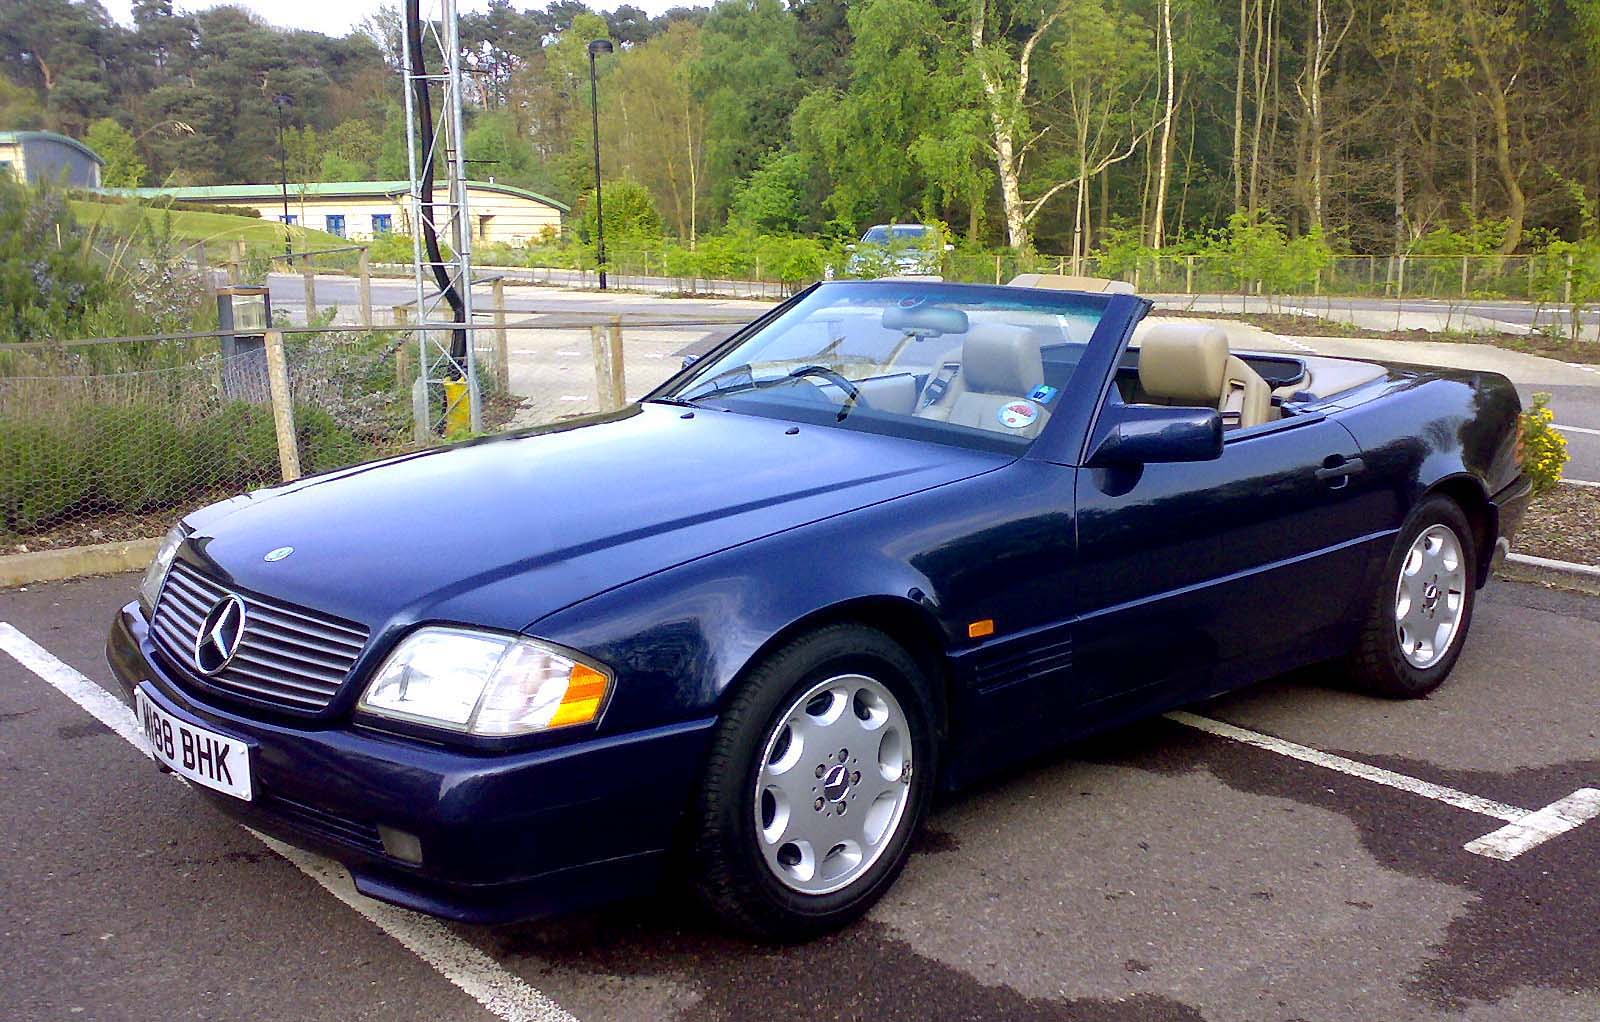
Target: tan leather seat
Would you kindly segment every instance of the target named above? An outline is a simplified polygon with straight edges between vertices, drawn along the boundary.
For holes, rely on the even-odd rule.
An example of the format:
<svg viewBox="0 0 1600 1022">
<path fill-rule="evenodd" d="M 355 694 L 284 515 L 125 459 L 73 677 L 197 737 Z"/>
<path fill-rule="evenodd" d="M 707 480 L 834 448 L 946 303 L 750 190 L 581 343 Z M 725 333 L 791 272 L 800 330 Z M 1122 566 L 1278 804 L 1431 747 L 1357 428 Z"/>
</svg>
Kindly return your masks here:
<svg viewBox="0 0 1600 1022">
<path fill-rule="evenodd" d="M 1161 323 L 1152 325 L 1142 337 L 1138 364 L 1140 399 L 1148 403 L 1215 407 L 1223 414 L 1224 428 L 1249 428 L 1276 419 L 1270 386 L 1247 363 L 1230 353 L 1225 331 L 1215 325 L 1192 323 Z"/>
<path fill-rule="evenodd" d="M 934 372 L 916 415 L 1029 439 L 1036 437 L 1049 417 L 1049 410 L 1028 396 L 1043 383 L 1043 362 L 1038 339 L 1025 328 L 996 324 L 973 324 L 963 341 L 960 366 L 951 376 L 949 368 Z M 935 390 L 942 380 L 943 391 Z"/>
</svg>

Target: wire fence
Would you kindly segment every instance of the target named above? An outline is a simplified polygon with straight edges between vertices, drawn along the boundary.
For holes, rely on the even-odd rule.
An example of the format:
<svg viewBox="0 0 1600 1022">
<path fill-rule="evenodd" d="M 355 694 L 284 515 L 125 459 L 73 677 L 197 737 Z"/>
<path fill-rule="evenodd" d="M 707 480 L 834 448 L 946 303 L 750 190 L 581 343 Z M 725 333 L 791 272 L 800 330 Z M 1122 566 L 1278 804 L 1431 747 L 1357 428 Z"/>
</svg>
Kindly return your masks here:
<svg viewBox="0 0 1600 1022">
<path fill-rule="evenodd" d="M 1347 255 L 1276 278 L 1260 273 L 1250 261 L 1229 253 L 1147 253 L 1131 259 L 1094 255 L 1079 258 L 1043 253 L 957 251 L 944 254 L 938 264 L 939 275 L 952 281 L 1003 284 L 1023 273 L 1051 273 L 1125 280 L 1145 294 L 1201 294 L 1515 300 L 1561 304 L 1574 301 L 1573 284 L 1600 273 L 1600 268 L 1575 266 L 1567 255 Z M 644 251 L 608 257 L 608 284 L 614 288 L 771 299 L 782 298 L 820 278 L 818 273 L 787 279 L 765 271 L 758 260 L 746 272 L 733 277 L 686 277 L 669 274 L 665 257 Z M 572 267 L 479 267 L 533 283 L 590 288 L 598 286 L 598 272 L 591 264 Z"/>
<path fill-rule="evenodd" d="M 449 431 L 448 397 L 439 386 L 418 386 L 419 342 L 413 328 L 275 330 L 262 345 L 242 345 L 226 357 L 216 333 L 0 347 L 0 553 L 158 536 L 192 508 L 292 478 L 465 438 Z M 576 317 L 539 324 L 480 322 L 470 331 L 479 374 L 483 431 L 496 434 L 614 408 L 643 395 L 680 368 L 686 350 L 701 350 L 737 327 L 737 321 Z M 269 349 L 276 343 L 283 373 L 275 385 Z"/>
</svg>

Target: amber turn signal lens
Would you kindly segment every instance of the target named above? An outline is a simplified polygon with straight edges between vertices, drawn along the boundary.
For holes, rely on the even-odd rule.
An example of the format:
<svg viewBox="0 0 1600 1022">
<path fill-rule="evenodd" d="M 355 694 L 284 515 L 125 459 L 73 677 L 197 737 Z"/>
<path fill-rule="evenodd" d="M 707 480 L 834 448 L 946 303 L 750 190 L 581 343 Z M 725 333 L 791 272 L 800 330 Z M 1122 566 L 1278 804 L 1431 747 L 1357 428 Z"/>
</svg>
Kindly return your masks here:
<svg viewBox="0 0 1600 1022">
<path fill-rule="evenodd" d="M 970 623 L 967 631 L 969 638 L 980 638 L 989 636 L 994 634 L 995 630 L 995 625 L 993 619 L 984 619 Z"/>
<path fill-rule="evenodd" d="M 575 664 L 569 675 L 567 689 L 559 707 L 550 722 L 550 728 L 592 721 L 598 714 L 608 690 L 609 680 L 605 674 L 583 664 Z"/>
</svg>

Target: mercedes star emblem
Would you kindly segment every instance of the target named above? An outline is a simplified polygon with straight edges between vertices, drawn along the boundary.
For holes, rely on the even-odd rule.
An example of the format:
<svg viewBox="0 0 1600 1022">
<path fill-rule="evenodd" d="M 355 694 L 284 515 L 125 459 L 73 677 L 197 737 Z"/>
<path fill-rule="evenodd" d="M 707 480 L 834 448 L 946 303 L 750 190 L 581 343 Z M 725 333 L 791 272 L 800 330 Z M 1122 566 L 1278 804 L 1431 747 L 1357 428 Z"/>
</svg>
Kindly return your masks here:
<svg viewBox="0 0 1600 1022">
<path fill-rule="evenodd" d="M 236 595 L 228 595 L 214 604 L 203 620 L 197 635 L 194 656 L 196 667 L 207 676 L 216 675 L 227 667 L 237 652 L 242 642 L 246 623 L 246 608 L 242 599 Z"/>
</svg>

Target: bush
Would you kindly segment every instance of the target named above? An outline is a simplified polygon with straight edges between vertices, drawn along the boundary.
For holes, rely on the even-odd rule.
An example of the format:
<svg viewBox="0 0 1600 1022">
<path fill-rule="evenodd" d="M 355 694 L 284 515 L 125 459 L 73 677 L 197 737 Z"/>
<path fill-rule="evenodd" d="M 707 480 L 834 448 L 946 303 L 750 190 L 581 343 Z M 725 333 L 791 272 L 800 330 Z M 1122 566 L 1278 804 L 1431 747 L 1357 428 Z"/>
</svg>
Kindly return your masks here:
<svg viewBox="0 0 1600 1022">
<path fill-rule="evenodd" d="M 281 478 L 275 427 L 270 406 L 235 401 L 194 422 L 180 425 L 166 406 L 152 403 L 121 405 L 83 405 L 64 413 L 0 417 L 0 526 L 14 532 L 35 532 L 86 513 L 139 513 L 187 506 L 217 495 L 278 483 Z M 295 416 L 302 471 L 310 474 L 374 457 L 380 450 L 318 406 L 297 405 Z"/>
<path fill-rule="evenodd" d="M 190 446 L 165 407 L 143 404 L 124 406 L 85 406 L 73 416 L 67 435 L 57 436 L 55 443 L 76 445 L 83 450 L 89 479 L 88 498 L 92 505 L 107 511 L 142 511 L 170 505 L 192 485 L 193 471 L 189 460 Z"/>
<path fill-rule="evenodd" d="M 1549 405 L 1551 394 L 1542 392 L 1533 394 L 1533 404 L 1521 414 L 1520 433 L 1523 450 L 1523 468 L 1533 484 L 1535 496 L 1552 491 L 1561 481 L 1563 469 L 1569 458 L 1566 439 L 1554 426 L 1554 414 Z"/>
<path fill-rule="evenodd" d="M 0 523 L 15 531 L 31 531 L 48 526 L 80 506 L 85 497 L 89 482 L 81 446 L 47 423 L 17 416 L 0 419 Z"/>
</svg>

